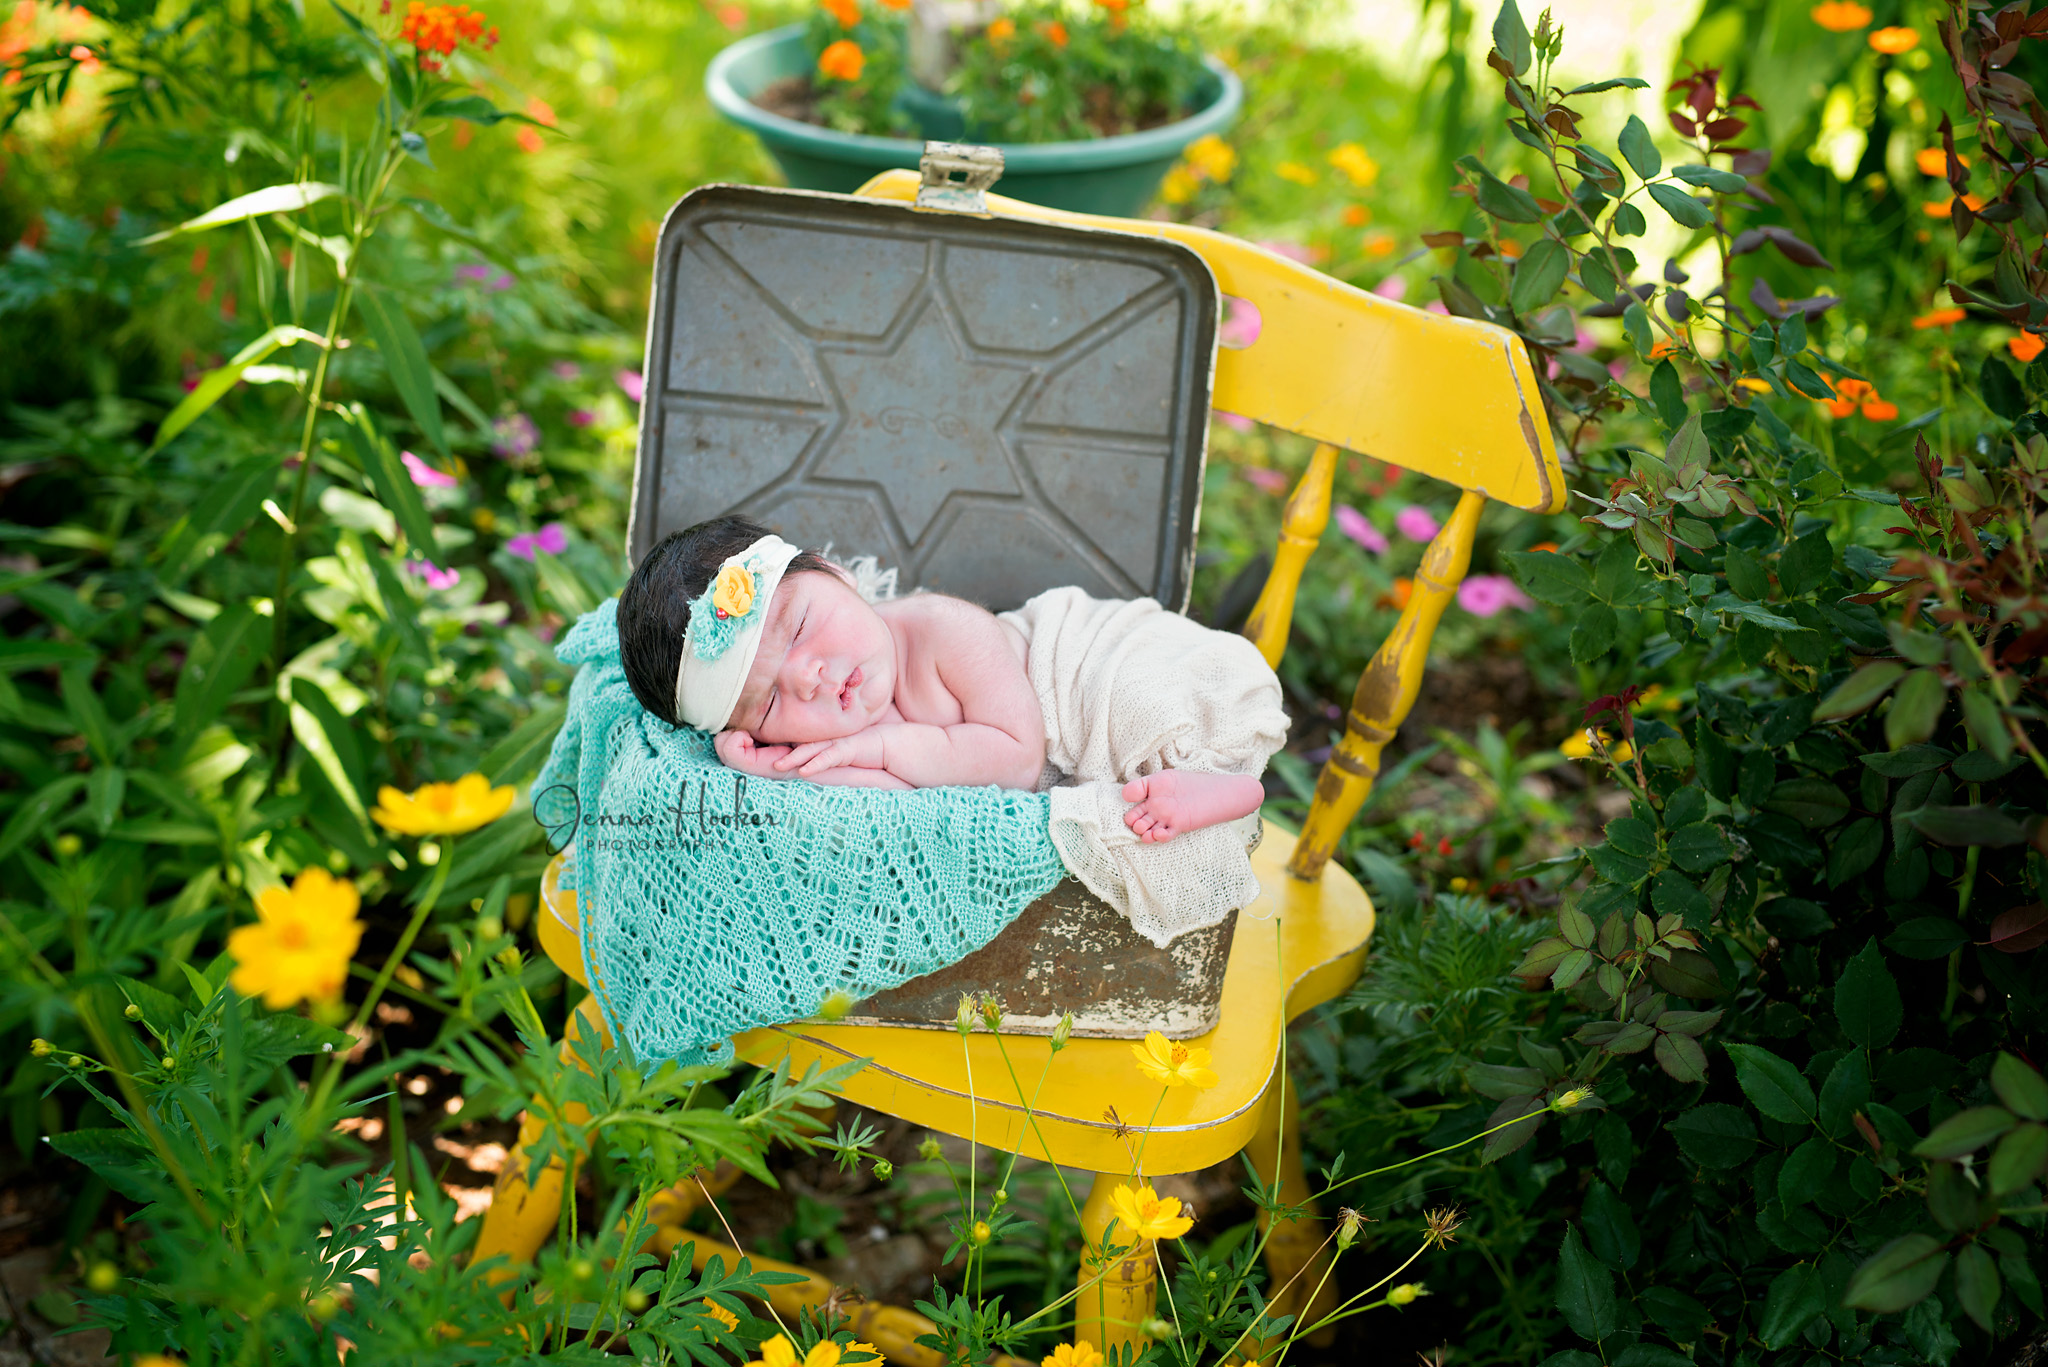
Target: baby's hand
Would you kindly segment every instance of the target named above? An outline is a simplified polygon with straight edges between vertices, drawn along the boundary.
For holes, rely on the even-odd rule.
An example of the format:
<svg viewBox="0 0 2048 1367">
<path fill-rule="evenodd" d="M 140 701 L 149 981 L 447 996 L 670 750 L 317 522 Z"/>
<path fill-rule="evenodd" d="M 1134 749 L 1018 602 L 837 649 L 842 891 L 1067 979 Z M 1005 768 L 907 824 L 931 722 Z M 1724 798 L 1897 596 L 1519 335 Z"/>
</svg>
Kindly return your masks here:
<svg viewBox="0 0 2048 1367">
<path fill-rule="evenodd" d="M 755 777 L 778 779 L 788 776 L 778 771 L 775 763 L 788 754 L 790 746 L 759 746 L 749 732 L 738 730 L 726 730 L 714 736 L 714 747 L 719 759 L 725 766 Z"/>
<path fill-rule="evenodd" d="M 885 747 L 875 728 L 871 727 L 851 736 L 793 746 L 773 763 L 776 770 L 808 778 L 832 769 L 847 767 L 881 769 L 886 767 Z"/>
</svg>

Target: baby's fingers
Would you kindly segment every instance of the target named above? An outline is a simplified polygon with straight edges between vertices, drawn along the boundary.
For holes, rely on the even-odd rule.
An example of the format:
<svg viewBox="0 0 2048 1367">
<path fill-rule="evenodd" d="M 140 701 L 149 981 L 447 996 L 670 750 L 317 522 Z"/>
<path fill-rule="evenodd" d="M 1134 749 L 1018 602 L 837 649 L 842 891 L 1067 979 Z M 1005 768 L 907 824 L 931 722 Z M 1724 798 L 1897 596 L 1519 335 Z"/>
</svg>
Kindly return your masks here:
<svg viewBox="0 0 2048 1367">
<path fill-rule="evenodd" d="M 837 742 L 831 742 L 803 763 L 799 771 L 804 777 L 848 764 L 851 758 L 849 747 Z"/>
<path fill-rule="evenodd" d="M 829 748 L 835 742 L 822 741 L 801 744 L 792 746 L 775 761 L 774 767 L 779 770 L 786 771 L 802 765 L 812 757 Z"/>
</svg>

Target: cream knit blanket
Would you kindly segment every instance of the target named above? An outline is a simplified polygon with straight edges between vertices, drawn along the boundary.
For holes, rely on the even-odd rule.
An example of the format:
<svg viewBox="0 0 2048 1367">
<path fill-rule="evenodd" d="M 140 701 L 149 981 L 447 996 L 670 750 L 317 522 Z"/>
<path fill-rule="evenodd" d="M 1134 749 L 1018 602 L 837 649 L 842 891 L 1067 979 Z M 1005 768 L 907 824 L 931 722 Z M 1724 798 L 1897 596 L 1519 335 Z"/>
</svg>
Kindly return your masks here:
<svg viewBox="0 0 2048 1367">
<path fill-rule="evenodd" d="M 1072 587 L 1045 592 L 1000 617 L 1023 633 L 1027 643 L 1027 670 L 1046 722 L 1048 767 L 1062 779 L 1050 792 L 1050 833 L 1064 863 L 1092 892 L 1127 916 L 1136 930 L 1161 947 L 1187 931 L 1215 924 L 1260 893 L 1247 853 L 1259 830 L 1258 815 L 1180 835 L 1163 844 L 1143 844 L 1124 823 L 1123 783 L 1168 768 L 1260 776 L 1270 755 L 1283 746 L 1288 730 L 1279 681 L 1254 646 L 1241 637 L 1203 627 L 1151 600 L 1097 600 Z"/>
</svg>

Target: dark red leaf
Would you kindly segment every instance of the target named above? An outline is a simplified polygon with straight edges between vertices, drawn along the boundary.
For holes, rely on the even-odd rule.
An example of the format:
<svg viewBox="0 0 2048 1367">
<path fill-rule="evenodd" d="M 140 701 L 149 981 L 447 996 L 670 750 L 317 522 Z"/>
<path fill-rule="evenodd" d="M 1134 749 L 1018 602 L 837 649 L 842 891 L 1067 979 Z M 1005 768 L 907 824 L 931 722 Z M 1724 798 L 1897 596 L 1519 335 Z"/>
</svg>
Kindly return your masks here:
<svg viewBox="0 0 2048 1367">
<path fill-rule="evenodd" d="M 1744 107 L 1761 111 L 1761 107 L 1757 101 L 1746 95 L 1738 95 L 1729 101 L 1729 108 Z"/>
<path fill-rule="evenodd" d="M 1424 233 L 1420 237 L 1425 245 L 1434 248 L 1455 247 L 1464 245 L 1465 237 L 1461 231 L 1449 230 Z"/>
<path fill-rule="evenodd" d="M 1726 139 L 1741 137 L 1743 129 L 1748 128 L 1749 124 L 1740 119 L 1716 119 L 1706 127 L 1706 134 L 1716 142 L 1720 142 Z"/>
<path fill-rule="evenodd" d="M 1697 132 L 1697 127 L 1693 120 L 1675 111 L 1669 115 L 1669 120 L 1674 129 L 1682 136 L 1689 137 L 1695 136 Z"/>
<path fill-rule="evenodd" d="M 1713 109 L 1716 102 L 1716 91 L 1712 82 L 1701 81 L 1695 84 L 1687 101 L 1698 119 L 1706 119 Z"/>
<path fill-rule="evenodd" d="M 1735 173 L 1749 177 L 1760 175 L 1769 168 L 1772 158 L 1771 148 L 1766 147 L 1746 149 L 1730 149 L 1732 153 L 1731 168 Z"/>
<path fill-rule="evenodd" d="M 2015 954 L 2028 952 L 2048 942 L 2048 904 L 2038 902 L 2003 912 L 1992 922 L 1988 945 L 2003 952 Z"/>
</svg>

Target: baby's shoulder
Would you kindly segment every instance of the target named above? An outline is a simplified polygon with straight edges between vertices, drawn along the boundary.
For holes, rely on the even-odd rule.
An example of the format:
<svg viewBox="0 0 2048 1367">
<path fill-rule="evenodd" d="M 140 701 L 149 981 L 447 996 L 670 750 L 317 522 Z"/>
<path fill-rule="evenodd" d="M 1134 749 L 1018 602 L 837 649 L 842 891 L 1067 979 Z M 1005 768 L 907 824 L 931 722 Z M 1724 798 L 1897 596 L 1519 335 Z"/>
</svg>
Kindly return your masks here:
<svg viewBox="0 0 2048 1367">
<path fill-rule="evenodd" d="M 876 609 L 892 626 L 910 629 L 958 629 L 962 627 L 983 627 L 989 630 L 996 629 L 996 618 L 987 609 L 966 600 L 937 593 L 914 593 L 876 605 Z"/>
</svg>

